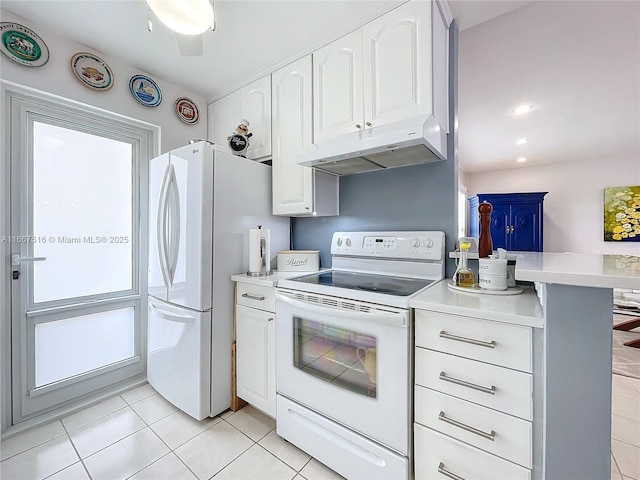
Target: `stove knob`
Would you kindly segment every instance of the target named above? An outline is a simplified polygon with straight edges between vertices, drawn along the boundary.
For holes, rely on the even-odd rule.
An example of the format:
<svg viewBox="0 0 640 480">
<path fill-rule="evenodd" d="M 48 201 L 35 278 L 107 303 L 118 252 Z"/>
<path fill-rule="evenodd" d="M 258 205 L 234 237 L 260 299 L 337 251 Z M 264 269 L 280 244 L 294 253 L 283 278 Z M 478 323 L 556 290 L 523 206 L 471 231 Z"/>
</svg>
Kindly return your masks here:
<svg viewBox="0 0 640 480">
<path fill-rule="evenodd" d="M 346 238 L 345 243 L 347 247 L 350 247 L 352 244 L 352 242 L 350 238 Z"/>
<path fill-rule="evenodd" d="M 428 239 L 424 241 L 424 246 L 428 248 L 429 248 L 433 247 L 434 243 L 432 239 Z"/>
<path fill-rule="evenodd" d="M 412 245 L 415 249 L 416 248 L 420 246 L 420 240 L 417 238 L 413 240 Z"/>
<path fill-rule="evenodd" d="M 336 242 L 338 247 L 340 247 L 341 246 L 343 242 L 341 237 L 340 236 L 337 240 L 337 242 Z"/>
</svg>

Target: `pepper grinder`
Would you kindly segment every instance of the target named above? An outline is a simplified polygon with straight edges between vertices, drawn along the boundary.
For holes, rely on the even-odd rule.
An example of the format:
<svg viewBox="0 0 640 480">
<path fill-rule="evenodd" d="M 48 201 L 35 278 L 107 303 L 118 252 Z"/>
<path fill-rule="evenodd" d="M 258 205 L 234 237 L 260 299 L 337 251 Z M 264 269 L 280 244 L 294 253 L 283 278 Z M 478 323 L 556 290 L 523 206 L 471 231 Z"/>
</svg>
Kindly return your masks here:
<svg viewBox="0 0 640 480">
<path fill-rule="evenodd" d="M 485 201 L 483 201 L 478 207 L 478 211 L 480 215 L 480 233 L 478 251 L 479 258 L 489 257 L 493 252 L 493 247 L 490 229 L 491 215 L 493 208 L 491 204 Z"/>
</svg>

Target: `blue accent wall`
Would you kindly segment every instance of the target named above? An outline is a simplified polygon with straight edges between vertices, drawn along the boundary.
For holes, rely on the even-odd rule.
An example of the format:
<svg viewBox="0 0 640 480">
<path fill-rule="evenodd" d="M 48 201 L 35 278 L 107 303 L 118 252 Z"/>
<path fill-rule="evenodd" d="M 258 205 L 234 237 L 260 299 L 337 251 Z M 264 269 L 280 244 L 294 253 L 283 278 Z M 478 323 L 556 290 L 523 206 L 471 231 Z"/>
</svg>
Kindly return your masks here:
<svg viewBox="0 0 640 480">
<path fill-rule="evenodd" d="M 457 113 L 457 27 L 454 20 L 450 34 L 450 133 L 448 137 L 449 160 L 340 177 L 340 215 L 336 217 L 316 217 L 292 218 L 292 248 L 297 249 L 309 249 L 320 250 L 320 264 L 323 269 L 331 266 L 330 246 L 332 235 L 335 231 L 439 230 L 444 231 L 446 241 L 445 254 L 447 258 L 446 275 L 451 278 L 455 270 L 454 261 L 448 259 L 448 252 L 453 251 L 457 237 L 457 133 L 455 129 Z"/>
<path fill-rule="evenodd" d="M 320 261 L 323 268 L 331 266 L 330 246 L 332 235 L 335 231 L 437 230 L 444 231 L 447 244 L 446 251 L 453 250 L 453 243 L 449 241 L 455 237 L 456 212 L 454 206 L 456 199 L 457 188 L 453 188 L 454 183 L 452 170 L 453 162 L 439 162 L 340 177 L 340 215 L 336 217 L 309 217 L 293 219 L 293 249 L 320 249 Z"/>
</svg>

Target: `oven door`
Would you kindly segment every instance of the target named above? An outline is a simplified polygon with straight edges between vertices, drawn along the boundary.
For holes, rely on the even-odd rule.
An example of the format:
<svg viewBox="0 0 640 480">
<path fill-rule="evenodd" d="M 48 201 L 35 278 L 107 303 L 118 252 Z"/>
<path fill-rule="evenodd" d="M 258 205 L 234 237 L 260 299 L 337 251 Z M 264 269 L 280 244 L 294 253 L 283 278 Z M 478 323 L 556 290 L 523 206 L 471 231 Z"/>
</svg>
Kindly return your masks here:
<svg viewBox="0 0 640 480">
<path fill-rule="evenodd" d="M 410 342 L 411 324 L 408 310 L 313 294 L 301 293 L 278 289 L 276 295 L 276 365 L 278 393 L 378 442 L 408 456 L 410 431 L 409 414 L 411 410 L 410 393 Z"/>
</svg>

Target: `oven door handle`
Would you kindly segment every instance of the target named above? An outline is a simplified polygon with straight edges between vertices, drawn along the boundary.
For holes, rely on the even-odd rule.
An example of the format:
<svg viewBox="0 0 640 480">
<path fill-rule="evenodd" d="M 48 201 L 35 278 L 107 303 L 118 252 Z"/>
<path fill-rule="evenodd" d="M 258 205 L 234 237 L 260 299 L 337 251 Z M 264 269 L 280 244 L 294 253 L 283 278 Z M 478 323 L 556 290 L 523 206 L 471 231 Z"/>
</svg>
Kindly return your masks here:
<svg viewBox="0 0 640 480">
<path fill-rule="evenodd" d="M 340 318 L 345 319 L 371 322 L 402 326 L 407 326 L 407 316 L 404 314 L 391 312 L 381 313 L 371 313 L 363 311 L 355 311 L 313 304 L 288 297 L 288 296 L 276 291 L 276 301 L 280 301 L 288 304 L 294 307 L 315 313 L 327 315 L 335 315 L 336 310 L 340 310 Z"/>
</svg>

